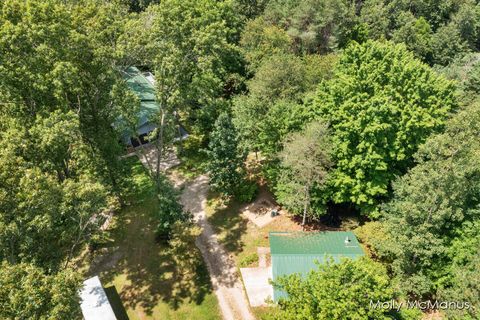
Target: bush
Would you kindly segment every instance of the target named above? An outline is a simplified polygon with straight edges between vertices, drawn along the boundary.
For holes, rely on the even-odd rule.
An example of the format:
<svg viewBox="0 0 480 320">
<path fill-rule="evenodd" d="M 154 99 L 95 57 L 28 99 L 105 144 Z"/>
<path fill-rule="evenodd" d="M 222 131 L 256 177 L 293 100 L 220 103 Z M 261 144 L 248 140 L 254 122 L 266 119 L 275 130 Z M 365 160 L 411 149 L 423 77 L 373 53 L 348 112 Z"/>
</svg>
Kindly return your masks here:
<svg viewBox="0 0 480 320">
<path fill-rule="evenodd" d="M 410 309 L 406 308 L 402 308 L 399 313 L 394 313 L 394 318 L 400 320 L 413 320 L 422 319 L 423 314 L 419 309 L 415 308 Z"/>
<path fill-rule="evenodd" d="M 160 191 L 157 193 L 158 205 L 156 212 L 157 225 L 156 232 L 158 240 L 166 240 L 170 239 L 172 228 L 175 223 L 179 221 L 188 221 L 191 217 L 190 213 L 184 211 L 181 205 L 178 201 L 179 193 L 165 177 L 161 177 L 161 182 Z"/>
<path fill-rule="evenodd" d="M 246 203 L 252 201 L 255 197 L 257 193 L 258 189 L 256 182 L 252 181 L 245 181 L 244 183 L 240 184 L 235 192 L 235 196 L 238 201 Z"/>
<path fill-rule="evenodd" d="M 243 267 L 248 267 L 257 262 L 258 262 L 259 258 L 257 253 L 254 253 L 250 254 L 241 259 L 240 263 L 240 267 L 245 268 Z"/>
</svg>

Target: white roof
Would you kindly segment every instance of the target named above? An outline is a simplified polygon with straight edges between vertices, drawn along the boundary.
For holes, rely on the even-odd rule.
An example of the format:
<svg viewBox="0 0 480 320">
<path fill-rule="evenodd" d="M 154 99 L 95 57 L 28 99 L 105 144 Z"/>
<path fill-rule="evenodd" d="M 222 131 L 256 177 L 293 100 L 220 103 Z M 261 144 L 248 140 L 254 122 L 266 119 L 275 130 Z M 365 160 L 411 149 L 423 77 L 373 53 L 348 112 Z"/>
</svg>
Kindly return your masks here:
<svg viewBox="0 0 480 320">
<path fill-rule="evenodd" d="M 80 292 L 81 302 L 81 309 L 85 320 L 116 320 L 115 315 L 104 290 L 98 277 L 96 276 L 86 280 L 85 279 L 83 288 Z"/>
</svg>

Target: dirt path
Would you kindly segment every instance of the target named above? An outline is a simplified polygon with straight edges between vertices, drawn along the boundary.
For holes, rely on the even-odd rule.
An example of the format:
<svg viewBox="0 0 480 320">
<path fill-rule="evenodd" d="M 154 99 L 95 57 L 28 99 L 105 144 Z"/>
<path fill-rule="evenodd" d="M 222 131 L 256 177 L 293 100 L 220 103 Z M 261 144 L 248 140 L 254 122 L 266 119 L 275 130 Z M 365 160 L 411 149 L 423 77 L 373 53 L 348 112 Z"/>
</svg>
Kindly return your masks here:
<svg viewBox="0 0 480 320">
<path fill-rule="evenodd" d="M 196 243 L 201 252 L 209 270 L 212 284 L 225 320 L 253 320 L 255 318 L 249 309 L 249 305 L 246 297 L 244 293 L 242 284 L 237 275 L 237 270 L 234 263 L 229 257 L 227 253 L 219 243 L 213 230 L 206 217 L 205 211 L 208 187 L 208 178 L 204 175 L 197 178 L 192 182 L 186 185 L 181 197 L 181 202 L 185 209 L 193 214 L 196 221 L 202 229 L 201 235 L 197 238 Z"/>
<path fill-rule="evenodd" d="M 157 155 L 157 151 L 154 145 L 150 144 L 142 148 L 138 148 L 134 154 L 138 156 L 143 165 L 149 170 L 156 173 Z M 160 170 L 165 171 L 181 163 L 177 157 L 173 150 L 167 150 L 160 164 Z"/>
</svg>

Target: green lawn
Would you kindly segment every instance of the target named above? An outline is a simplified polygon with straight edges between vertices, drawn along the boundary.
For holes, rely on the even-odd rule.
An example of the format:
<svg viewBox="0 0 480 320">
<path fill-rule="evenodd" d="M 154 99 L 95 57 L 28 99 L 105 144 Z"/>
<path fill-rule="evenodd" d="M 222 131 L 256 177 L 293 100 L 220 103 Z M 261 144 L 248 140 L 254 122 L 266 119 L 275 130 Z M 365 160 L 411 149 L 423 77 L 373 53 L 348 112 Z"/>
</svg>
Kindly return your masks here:
<svg viewBox="0 0 480 320">
<path fill-rule="evenodd" d="M 238 267 L 252 267 L 257 266 L 258 257 L 256 257 L 257 247 L 269 247 L 268 233 L 271 231 L 287 231 L 300 230 L 302 227 L 288 216 L 279 216 L 269 224 L 263 228 L 259 228 L 242 215 L 241 211 L 244 205 L 234 200 L 225 205 L 223 205 L 217 194 L 210 192 L 207 204 L 207 216 L 214 229 L 217 234 L 219 240 L 229 252 L 233 254 L 235 260 Z M 257 201 L 262 197 L 270 197 L 268 190 L 263 189 L 260 193 L 256 200 Z"/>
<path fill-rule="evenodd" d="M 151 183 L 143 168 L 136 158 L 129 158 L 128 163 L 132 166 L 131 180 L 129 184 L 129 203 L 125 209 L 118 213 L 109 229 L 108 237 L 104 242 L 100 251 L 110 248 L 108 252 L 102 254 L 100 262 L 92 263 L 92 257 L 84 259 L 87 263 L 84 267 L 86 275 L 99 274 L 103 285 L 107 289 L 109 296 L 119 297 L 130 320 L 141 319 L 205 319 L 212 320 L 220 318 L 217 300 L 213 293 L 206 268 L 202 266 L 196 271 L 197 277 L 194 285 L 186 286 L 181 282 L 183 271 L 176 268 L 165 244 L 158 243 L 155 238 L 154 230 L 155 222 L 153 215 L 157 207 Z"/>
</svg>

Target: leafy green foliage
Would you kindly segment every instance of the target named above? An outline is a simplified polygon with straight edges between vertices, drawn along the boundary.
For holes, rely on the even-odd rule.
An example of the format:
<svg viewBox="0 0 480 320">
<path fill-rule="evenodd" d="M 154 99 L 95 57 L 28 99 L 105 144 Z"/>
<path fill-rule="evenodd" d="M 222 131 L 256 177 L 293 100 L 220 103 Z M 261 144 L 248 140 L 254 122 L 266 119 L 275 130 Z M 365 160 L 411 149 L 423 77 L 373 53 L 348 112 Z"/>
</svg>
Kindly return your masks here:
<svg viewBox="0 0 480 320">
<path fill-rule="evenodd" d="M 285 53 L 303 54 L 308 53 L 325 53 L 345 48 L 352 40 L 361 43 L 368 39 L 377 40 L 386 39 L 405 44 L 419 59 L 432 65 L 437 64 L 446 65 L 468 52 L 479 48 L 479 21 L 480 9 L 474 0 L 458 1 L 446 1 L 434 2 L 425 0 L 413 1 L 404 1 L 366 0 L 360 4 L 349 1 L 289 0 L 270 0 L 266 5 L 262 14 L 255 19 L 247 22 L 242 40 L 242 47 L 246 49 L 245 54 L 254 71 L 269 50 L 272 54 Z"/>
<path fill-rule="evenodd" d="M 391 240 L 389 237 L 388 227 L 384 222 L 378 221 L 370 221 L 359 227 L 355 229 L 355 234 L 359 240 L 368 250 L 369 255 L 373 258 L 380 258 L 382 261 L 391 263 L 391 257 L 383 255 L 386 252 Z"/>
<path fill-rule="evenodd" d="M 1 178 L 0 191 L 0 241 L 1 245 L 0 257 L 13 263 L 19 261 L 34 262 L 38 265 L 57 270 L 60 262 L 72 253 L 76 246 L 97 230 L 102 221 L 100 214 L 107 206 L 108 192 L 103 184 L 93 181 L 93 177 L 83 168 L 84 155 L 80 142 L 66 142 L 70 134 L 79 133 L 75 129 L 75 121 L 69 122 L 69 125 L 61 125 L 63 120 L 49 122 L 45 127 L 43 121 L 58 120 L 54 112 L 52 117 L 47 120 L 42 119 L 32 128 L 31 135 L 39 137 L 39 142 L 25 139 L 28 133 L 17 121 L 11 121 L 9 129 L 0 135 L 4 147 L 0 153 L 0 174 Z"/>
<path fill-rule="evenodd" d="M 303 210 L 304 219 L 302 223 L 305 223 L 306 215 L 315 216 L 315 214 L 308 212 L 311 199 L 312 187 L 322 187 L 326 180 L 329 167 L 332 165 L 331 160 L 331 154 L 332 144 L 330 135 L 326 124 L 318 122 L 314 122 L 307 125 L 303 131 L 289 134 L 284 141 L 283 148 L 279 155 L 281 165 L 285 168 L 281 175 L 276 187 L 276 194 L 278 201 L 297 214 Z"/>
<path fill-rule="evenodd" d="M 149 66 L 155 75 L 158 102 L 165 112 L 177 111 L 191 120 L 197 133 L 206 134 L 211 130 L 214 121 L 224 106 L 223 98 L 224 90 L 231 75 L 239 70 L 238 51 L 231 43 L 235 37 L 235 27 L 239 21 L 233 14 L 231 4 L 223 1 L 203 0 L 199 1 L 167 0 L 155 5 L 151 5 L 135 19 L 130 20 L 120 40 L 126 64 L 139 64 Z"/>
<path fill-rule="evenodd" d="M 319 82 L 324 79 L 329 79 L 332 75 L 333 66 L 337 60 L 335 55 L 318 56 L 308 55 L 300 59 L 290 54 L 284 54 L 266 58 L 258 68 L 256 75 L 248 82 L 249 94 L 237 97 L 233 102 L 233 121 L 239 133 L 242 145 L 248 150 L 257 152 L 259 151 L 271 161 L 281 149 L 282 139 L 290 132 L 301 130 L 305 123 L 312 120 L 314 114 L 301 102 L 314 91 Z"/>
<path fill-rule="evenodd" d="M 109 4 L 99 5 L 87 0 L 74 4 L 66 4 L 59 1 L 49 0 L 47 1 L 12 1 L 2 2 L 2 13 L 0 17 L 0 50 L 2 57 L 0 69 L 4 75 L 0 81 L 1 96 L 7 104 L 4 113 L 20 120 L 27 127 L 32 126 L 37 117 L 48 118 L 50 112 L 75 113 L 79 123 L 79 134 L 76 138 L 91 148 L 91 167 L 106 183 L 110 184 L 118 195 L 120 182 L 118 156 L 123 150 L 118 144 L 119 133 L 114 131 L 111 125 L 121 114 L 121 106 L 112 107 L 117 95 L 124 93 L 127 88 L 117 85 L 122 81 L 115 66 L 115 48 L 110 45 L 118 36 L 123 14 L 122 7 Z"/>
<path fill-rule="evenodd" d="M 282 54 L 273 56 L 265 59 L 262 65 L 257 68 L 255 76 L 248 84 L 251 95 L 264 98 L 268 101 L 286 99 L 299 100 L 301 93 L 305 91 L 306 82 L 305 69 L 301 58 L 290 54 Z"/>
<path fill-rule="evenodd" d="M 291 49 L 291 40 L 286 31 L 276 26 L 270 25 L 265 19 L 260 17 L 247 23 L 242 33 L 240 44 L 246 59 L 251 70 L 256 70 L 261 65 L 263 60 L 271 56 L 290 53 Z"/>
<path fill-rule="evenodd" d="M 458 236 L 453 240 L 451 245 L 448 249 L 447 253 L 452 262 L 449 271 L 449 276 L 447 282 L 439 290 L 438 295 L 443 299 L 449 301 L 465 301 L 470 303 L 472 307 L 467 310 L 458 310 L 454 309 L 446 310 L 448 317 L 454 319 L 475 319 L 479 317 L 480 295 L 480 283 L 477 274 L 480 267 L 479 251 L 480 245 L 480 220 L 477 218 L 475 222 L 466 221 L 458 231 Z"/>
<path fill-rule="evenodd" d="M 474 1 L 464 1 L 460 2 L 444 1 L 434 4 L 429 1 L 417 1 L 413 2 L 403 1 L 393 1 L 371 0 L 364 3 L 359 15 L 359 20 L 366 25 L 368 38 L 375 39 L 386 38 L 406 45 L 408 49 L 414 52 L 416 56 L 427 63 L 447 65 L 457 58 L 462 56 L 471 49 L 478 48 L 478 21 L 479 9 Z"/>
<path fill-rule="evenodd" d="M 239 14 L 243 15 L 246 19 L 250 19 L 254 18 L 262 13 L 266 5 L 269 1 L 270 0 L 235 0 L 233 1 L 234 7 Z"/>
<path fill-rule="evenodd" d="M 210 159 L 207 169 L 210 177 L 210 185 L 217 191 L 224 195 L 229 196 L 234 195 L 237 188 L 243 182 L 244 176 L 244 163 L 245 157 L 238 144 L 238 135 L 228 114 L 222 113 L 215 122 L 215 127 L 212 133 L 207 153 Z"/>
<path fill-rule="evenodd" d="M 432 48 L 432 33 L 431 28 L 427 21 L 423 17 L 417 18 L 410 12 L 402 12 L 397 18 L 396 24 L 400 27 L 393 32 L 392 39 L 393 41 L 399 43 L 404 43 L 415 55 L 419 59 L 425 58 L 427 60 L 431 60 Z"/>
<path fill-rule="evenodd" d="M 354 260 L 346 259 L 339 263 L 328 262 L 324 264 L 319 264 L 318 269 L 311 271 L 305 279 L 296 274 L 278 280 L 273 284 L 287 293 L 288 297 L 279 301 L 279 305 L 282 310 L 274 319 L 360 319 L 388 319 L 386 315 L 387 310 L 380 308 L 370 308 L 370 301 L 387 301 L 393 298 L 393 292 L 386 269 L 380 264 L 365 258 Z"/>
<path fill-rule="evenodd" d="M 472 53 L 465 56 L 461 59 L 457 59 L 447 67 L 441 68 L 438 69 L 449 78 L 454 80 L 458 83 L 457 88 L 459 91 L 459 97 L 461 102 L 466 105 L 470 104 L 477 99 L 480 92 L 480 57 L 478 53 Z"/>
<path fill-rule="evenodd" d="M 352 40 L 361 40 L 362 35 L 356 27 L 355 20 L 355 7 L 353 3 L 349 1 L 330 1 L 308 0 L 299 1 L 293 0 L 270 0 L 266 7 L 264 14 L 265 20 L 284 29 L 291 36 L 294 51 L 300 53 L 325 53 L 337 47 L 342 47 Z"/>
<path fill-rule="evenodd" d="M 255 197 L 257 193 L 258 189 L 258 184 L 254 181 L 249 181 L 247 178 L 245 181 L 236 187 L 235 192 L 235 196 L 238 201 L 244 203 L 248 203 L 252 201 Z"/>
<path fill-rule="evenodd" d="M 119 0 L 112 1 L 8 0 L 0 2 L 0 237 L 0 297 L 0 318 L 70 319 L 78 317 L 75 277 L 65 268 L 84 242 L 97 234 L 106 210 L 113 210 L 126 192 L 128 178 L 121 161 L 120 133 L 127 129 L 135 133 L 139 101 L 120 77 L 119 68 L 134 65 L 146 67 L 156 74 L 157 100 L 163 109 L 150 120 L 159 127 L 151 134 L 161 160 L 165 150 L 172 145 L 181 120 L 198 139 L 185 145 L 183 155 L 193 160 L 183 168 L 203 170 L 204 158 L 197 152 L 210 141 L 208 155 L 212 187 L 225 195 L 234 195 L 241 201 L 250 201 L 256 191 L 256 184 L 244 178 L 244 150 L 255 152 L 269 183 L 274 187 L 278 200 L 292 211 L 318 216 L 328 201 L 354 203 L 372 218 L 379 216 L 378 205 L 393 196 L 393 200 L 380 208 L 382 220 L 368 222 L 356 231 L 373 256 L 389 264 L 398 290 L 414 296 L 469 301 L 477 308 L 469 311 L 447 310 L 447 315 L 454 319 L 478 318 L 478 297 L 479 241 L 478 106 L 474 103 L 449 121 L 445 132 L 440 134 L 450 113 L 457 108 L 454 85 L 420 62 L 428 63 L 458 82 L 457 90 L 466 106 L 477 100 L 480 89 L 480 66 L 477 52 L 480 47 L 480 7 L 475 0 L 447 1 L 366 0 L 361 2 L 330 0 Z M 193 244 L 197 231 L 178 202 L 178 194 L 159 170 L 150 171 L 156 183 L 158 234 L 169 238 L 172 252 L 180 253 Z M 314 295 L 327 292 L 316 281 L 296 279 L 290 288 L 293 299 L 281 307 L 282 318 L 295 317 L 290 308 L 299 307 L 309 319 L 318 311 L 321 317 L 381 318 L 384 314 L 368 314 L 362 305 L 347 306 L 339 296 Z M 324 279 L 334 286 L 340 276 L 360 284 L 334 289 L 334 293 L 364 298 L 357 290 L 370 290 L 369 284 L 385 278 L 384 269 L 350 262 L 328 267 L 333 277 L 320 270 L 311 279 Z M 197 257 L 193 251 L 177 262 L 187 273 L 174 275 L 180 284 L 193 285 Z M 175 294 L 182 295 L 184 288 L 177 287 Z M 342 301 L 338 308 L 332 301 Z"/>
<path fill-rule="evenodd" d="M 81 285 L 80 278 L 70 270 L 65 270 L 55 275 L 48 275 L 44 273 L 42 269 L 29 264 L 21 264 L 11 265 L 5 262 L 0 265 L 1 270 L 0 275 L 0 317 L 4 319 L 75 319 L 81 317 L 80 306 L 78 291 Z"/>
<path fill-rule="evenodd" d="M 123 171 L 118 157 L 124 152 L 119 142 L 119 132 L 111 125 L 120 117 L 129 119 L 129 114 L 123 112 L 133 105 L 116 66 L 116 40 L 125 20 L 125 7 L 112 3 L 89 0 L 69 2 L 53 0 L 38 0 L 24 1 L 10 0 L 0 2 L 0 70 L 2 74 L 0 81 L 0 142 L 2 146 L 0 153 L 0 306 L 0 319 L 75 319 L 80 317 L 78 294 L 80 276 L 67 268 L 71 259 L 82 249 L 82 244 L 98 232 L 105 219 L 105 209 L 114 209 L 122 193 Z"/>
<path fill-rule="evenodd" d="M 244 268 L 249 267 L 258 263 L 259 258 L 257 253 L 254 252 L 244 257 L 240 262 L 240 267 Z"/>
<path fill-rule="evenodd" d="M 157 193 L 158 204 L 157 215 L 158 222 L 157 229 L 157 233 L 161 238 L 165 237 L 169 238 L 172 234 L 175 223 L 180 222 L 185 222 L 190 218 L 190 214 L 184 211 L 178 200 L 179 196 L 178 192 L 164 176 L 161 176 L 161 185 Z"/>
<path fill-rule="evenodd" d="M 320 86 L 313 107 L 314 112 L 330 123 L 335 144 L 334 159 L 336 166 L 330 182 L 335 193 L 333 200 L 337 202 L 352 202 L 368 212 L 373 210 L 379 199 L 388 195 L 390 183 L 396 175 L 402 175 L 413 163 L 413 154 L 428 135 L 442 128 L 449 111 L 456 108 L 453 84 L 435 73 L 427 66 L 417 60 L 401 45 L 368 41 L 362 45 L 355 44 L 346 49 L 336 66 L 334 78 Z"/>
<path fill-rule="evenodd" d="M 479 106 L 475 104 L 456 115 L 448 124 L 445 133 L 432 136 L 420 149 L 416 157 L 419 164 L 403 177 L 399 178 L 394 185 L 394 200 L 386 205 L 383 212 L 390 239 L 384 251 L 394 258 L 392 265 L 397 281 L 399 289 L 417 296 L 426 295 L 442 288 L 460 300 L 468 300 L 478 294 L 478 287 L 472 282 L 471 289 L 461 288 L 460 279 L 475 267 L 477 251 L 479 211 L 478 191 L 480 187 L 479 162 L 479 149 L 478 132 L 480 117 Z M 475 297 L 471 303 L 479 303 Z M 464 296 L 458 293 L 463 292 Z"/>
</svg>

